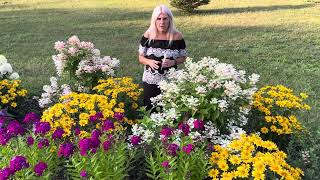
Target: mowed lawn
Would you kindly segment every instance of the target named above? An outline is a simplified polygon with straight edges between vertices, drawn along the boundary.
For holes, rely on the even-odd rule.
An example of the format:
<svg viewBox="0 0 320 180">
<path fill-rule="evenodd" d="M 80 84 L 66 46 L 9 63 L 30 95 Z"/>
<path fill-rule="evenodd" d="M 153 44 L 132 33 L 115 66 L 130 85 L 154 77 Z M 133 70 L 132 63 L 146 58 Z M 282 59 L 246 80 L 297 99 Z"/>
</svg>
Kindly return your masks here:
<svg viewBox="0 0 320 180">
<path fill-rule="evenodd" d="M 234 64 L 238 69 L 244 69 L 248 74 L 257 73 L 261 75 L 260 86 L 269 84 L 273 85 L 282 84 L 291 88 L 298 92 L 305 92 L 309 94 L 308 102 L 313 108 L 309 113 L 305 113 L 300 116 L 309 127 L 316 127 L 320 115 L 319 111 L 320 71 L 320 0 L 213 0 L 210 4 L 202 7 L 193 15 L 182 13 L 172 7 L 177 28 L 182 32 L 187 43 L 189 56 L 198 59 L 204 56 L 218 57 L 222 62 Z M 143 69 L 138 63 L 137 56 L 137 50 L 140 37 L 148 27 L 152 11 L 155 6 L 161 3 L 169 5 L 167 0 L 127 0 L 123 1 L 113 0 L 0 0 L 0 54 L 4 54 L 13 65 L 14 69 L 19 72 L 26 88 L 30 91 L 31 95 L 40 95 L 43 85 L 49 83 L 49 77 L 55 75 L 55 68 L 50 56 L 55 54 L 53 47 L 55 41 L 63 40 L 72 35 L 78 35 L 81 40 L 93 42 L 103 55 L 115 57 L 121 60 L 119 75 L 133 76 L 136 82 L 140 81 Z"/>
</svg>

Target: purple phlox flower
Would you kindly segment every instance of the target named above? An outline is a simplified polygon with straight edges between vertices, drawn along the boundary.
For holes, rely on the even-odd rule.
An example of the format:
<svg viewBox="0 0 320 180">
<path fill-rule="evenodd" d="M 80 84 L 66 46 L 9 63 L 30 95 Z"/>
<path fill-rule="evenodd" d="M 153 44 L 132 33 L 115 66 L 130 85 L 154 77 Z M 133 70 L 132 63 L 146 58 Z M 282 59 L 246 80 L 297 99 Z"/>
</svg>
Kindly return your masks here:
<svg viewBox="0 0 320 180">
<path fill-rule="evenodd" d="M 138 145 L 141 141 L 141 137 L 136 135 L 132 135 L 130 140 L 132 145 Z"/>
<path fill-rule="evenodd" d="M 43 173 L 47 168 L 48 167 L 46 163 L 42 162 L 39 162 L 39 163 L 35 165 L 34 169 L 34 173 L 35 172 L 37 176 L 42 176 Z"/>
<path fill-rule="evenodd" d="M 80 176 L 83 177 L 87 177 L 88 175 L 86 171 L 84 170 L 83 169 L 80 173 Z"/>
<path fill-rule="evenodd" d="M 103 143 L 103 147 L 104 151 L 107 151 L 111 148 L 112 142 L 108 140 L 107 140 Z"/>
<path fill-rule="evenodd" d="M 53 140 L 57 139 L 61 139 L 63 137 L 64 131 L 62 128 L 57 128 L 52 135 L 52 139 L 55 139 Z"/>
<path fill-rule="evenodd" d="M 170 165 L 168 160 L 164 161 L 161 163 L 162 168 L 163 167 L 166 168 L 170 168 Z"/>
<path fill-rule="evenodd" d="M 34 138 L 32 136 L 28 136 L 26 140 L 27 141 L 27 145 L 30 146 L 34 144 Z"/>
<path fill-rule="evenodd" d="M 173 134 L 173 130 L 172 129 L 168 127 L 164 127 L 160 132 L 160 134 L 166 138 L 172 135 Z"/>
<path fill-rule="evenodd" d="M 118 120 L 119 121 L 121 121 L 124 117 L 124 113 L 116 112 L 114 114 L 114 118 Z"/>
<path fill-rule="evenodd" d="M 185 146 L 181 149 L 187 154 L 191 154 L 190 153 L 193 149 L 193 145 L 191 144 L 189 144 Z"/>
<path fill-rule="evenodd" d="M 40 121 L 40 116 L 33 112 L 29 112 L 31 113 L 26 114 L 24 120 L 23 121 L 24 123 L 28 123 L 32 122 L 32 123 Z"/>
<path fill-rule="evenodd" d="M 188 136 L 190 132 L 190 129 L 189 125 L 184 123 L 180 123 L 178 127 L 180 131 L 181 130 L 184 134 L 186 136 Z"/>
<path fill-rule="evenodd" d="M 44 135 L 48 132 L 50 131 L 51 127 L 49 122 L 36 122 L 35 125 L 35 134 L 40 134 Z"/>
<path fill-rule="evenodd" d="M 10 170 L 13 174 L 14 173 L 21 170 L 25 168 L 28 168 L 29 167 L 29 163 L 28 163 L 26 158 L 22 156 L 17 156 L 13 157 L 10 161 Z"/>
<path fill-rule="evenodd" d="M 0 144 L 3 146 L 5 146 L 11 138 L 10 134 L 4 133 L 2 134 L 0 134 Z"/>
<path fill-rule="evenodd" d="M 90 150 L 91 146 L 91 142 L 89 138 L 83 138 L 85 139 L 81 139 L 78 144 L 79 146 L 80 153 L 82 156 L 86 156 L 87 155 L 87 151 Z"/>
<path fill-rule="evenodd" d="M 9 169 L 11 168 L 6 167 L 2 169 L 0 169 L 0 180 L 7 180 L 12 174 L 11 170 Z"/>
<path fill-rule="evenodd" d="M 91 137 L 98 138 L 101 136 L 101 131 L 96 129 L 92 131 L 91 136 Z"/>
<path fill-rule="evenodd" d="M 49 140 L 45 138 L 41 139 L 40 139 L 38 143 L 38 148 L 41 149 L 44 147 L 48 147 L 49 145 Z"/>
<path fill-rule="evenodd" d="M 101 142 L 100 142 L 99 138 L 93 137 L 91 137 L 90 140 L 91 144 L 91 148 L 98 148 Z"/>
<path fill-rule="evenodd" d="M 204 121 L 197 119 L 193 122 L 193 124 L 195 129 L 199 129 L 200 130 L 204 129 Z"/>
<path fill-rule="evenodd" d="M 114 124 L 112 120 L 108 120 L 108 119 L 104 121 L 102 126 L 102 130 L 105 131 L 111 130 L 114 129 Z"/>
<path fill-rule="evenodd" d="M 60 145 L 60 147 L 58 153 L 58 157 L 59 157 L 63 156 L 67 158 L 73 154 L 74 148 L 74 147 L 72 143 L 67 143 Z"/>
<path fill-rule="evenodd" d="M 78 136 L 80 134 L 80 130 L 77 126 L 74 130 L 76 136 Z"/>
<path fill-rule="evenodd" d="M 12 121 L 8 124 L 7 129 L 7 133 L 13 136 L 19 135 L 23 135 L 25 131 L 25 130 L 18 121 L 14 120 L 15 121 Z"/>
<path fill-rule="evenodd" d="M 177 154 L 178 149 L 179 151 L 179 146 L 176 144 L 173 143 L 168 145 L 167 150 L 168 154 L 172 156 L 176 156 Z"/>
<path fill-rule="evenodd" d="M 98 112 L 94 115 L 92 116 L 90 116 L 89 120 L 93 122 L 97 121 L 98 120 L 103 118 L 104 117 L 102 112 Z"/>
</svg>

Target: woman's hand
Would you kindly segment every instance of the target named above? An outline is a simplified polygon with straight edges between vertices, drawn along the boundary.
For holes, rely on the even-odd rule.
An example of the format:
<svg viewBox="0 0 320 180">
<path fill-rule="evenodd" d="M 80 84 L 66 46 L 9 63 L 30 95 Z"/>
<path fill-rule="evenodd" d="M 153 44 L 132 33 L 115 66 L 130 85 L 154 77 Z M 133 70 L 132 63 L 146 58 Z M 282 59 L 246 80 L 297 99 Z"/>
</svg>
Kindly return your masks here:
<svg viewBox="0 0 320 180">
<path fill-rule="evenodd" d="M 152 60 L 148 60 L 148 64 L 146 65 L 148 65 L 154 70 L 158 69 L 159 67 L 159 65 L 157 64 L 162 63 L 160 61 Z"/>
<path fill-rule="evenodd" d="M 162 68 L 174 67 L 172 66 L 176 65 L 176 61 L 174 60 L 169 59 L 165 59 L 162 63 Z"/>
</svg>

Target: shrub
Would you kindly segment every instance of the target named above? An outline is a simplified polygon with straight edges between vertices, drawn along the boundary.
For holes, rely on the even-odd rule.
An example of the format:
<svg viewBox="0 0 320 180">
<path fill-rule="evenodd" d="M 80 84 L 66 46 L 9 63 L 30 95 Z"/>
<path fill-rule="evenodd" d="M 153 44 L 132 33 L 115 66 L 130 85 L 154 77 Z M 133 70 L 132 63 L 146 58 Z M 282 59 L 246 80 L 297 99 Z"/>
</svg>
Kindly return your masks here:
<svg viewBox="0 0 320 180">
<path fill-rule="evenodd" d="M 191 12 L 195 9 L 202 5 L 204 5 L 209 4 L 210 0 L 170 0 L 170 5 L 177 8 L 182 10 L 184 11 Z"/>
</svg>

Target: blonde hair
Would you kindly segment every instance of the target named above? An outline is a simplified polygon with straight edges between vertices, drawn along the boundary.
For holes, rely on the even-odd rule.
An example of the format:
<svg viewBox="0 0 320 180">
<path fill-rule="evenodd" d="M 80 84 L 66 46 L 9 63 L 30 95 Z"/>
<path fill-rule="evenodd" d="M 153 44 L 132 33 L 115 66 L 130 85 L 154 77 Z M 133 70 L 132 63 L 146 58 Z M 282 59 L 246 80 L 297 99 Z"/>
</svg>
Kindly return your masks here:
<svg viewBox="0 0 320 180">
<path fill-rule="evenodd" d="M 169 39 L 169 43 L 170 45 L 173 39 L 174 33 L 179 32 L 176 28 L 175 28 L 173 20 L 173 15 L 171 11 L 167 6 L 163 5 L 158 5 L 160 6 L 155 7 L 152 14 L 151 18 L 151 22 L 149 27 L 147 31 L 149 34 L 149 39 L 152 40 L 156 39 L 157 34 L 158 36 L 158 31 L 156 25 L 156 21 L 160 14 L 163 13 L 167 14 L 169 19 L 169 25 L 167 33 L 167 38 Z"/>
</svg>

